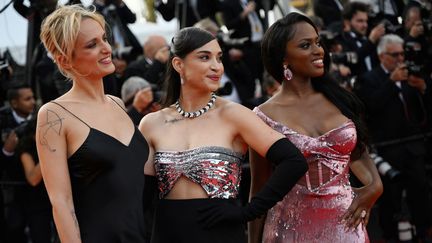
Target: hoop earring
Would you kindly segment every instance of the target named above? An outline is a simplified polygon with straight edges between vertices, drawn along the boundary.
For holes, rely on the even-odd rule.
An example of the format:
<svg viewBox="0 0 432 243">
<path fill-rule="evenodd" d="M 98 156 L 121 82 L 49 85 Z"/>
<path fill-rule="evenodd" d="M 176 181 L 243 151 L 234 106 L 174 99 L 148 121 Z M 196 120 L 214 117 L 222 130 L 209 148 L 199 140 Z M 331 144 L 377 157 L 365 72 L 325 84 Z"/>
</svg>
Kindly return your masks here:
<svg viewBox="0 0 432 243">
<path fill-rule="evenodd" d="M 293 75 L 292 71 L 289 69 L 287 65 L 284 65 L 284 76 L 286 80 L 291 80 L 293 76 Z"/>
</svg>

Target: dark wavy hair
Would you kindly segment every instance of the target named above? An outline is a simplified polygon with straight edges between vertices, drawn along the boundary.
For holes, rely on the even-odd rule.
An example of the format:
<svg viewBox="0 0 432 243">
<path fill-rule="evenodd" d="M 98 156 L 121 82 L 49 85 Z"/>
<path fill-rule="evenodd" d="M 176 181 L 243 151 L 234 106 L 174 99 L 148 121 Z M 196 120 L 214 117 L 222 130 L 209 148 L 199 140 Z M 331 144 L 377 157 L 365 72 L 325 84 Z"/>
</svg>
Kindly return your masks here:
<svg viewBox="0 0 432 243">
<path fill-rule="evenodd" d="M 347 117 L 355 123 L 357 133 L 358 141 L 352 155 L 352 159 L 358 159 L 365 149 L 369 146 L 368 141 L 367 129 L 362 119 L 364 114 L 364 106 L 360 100 L 352 93 L 342 88 L 338 84 L 328 73 L 330 62 L 330 57 L 325 47 L 324 63 L 325 71 L 323 76 L 311 78 L 312 85 L 315 91 L 322 93 L 328 99 Z M 307 16 L 297 13 L 291 13 L 274 23 L 266 32 L 263 38 L 262 45 L 262 59 L 265 67 L 269 74 L 273 76 L 278 82 L 284 81 L 283 72 L 283 62 L 287 52 L 286 47 L 287 43 L 294 37 L 296 29 L 295 26 L 298 23 L 305 22 L 310 24 L 318 34 L 317 29 L 313 22 Z"/>
<path fill-rule="evenodd" d="M 162 104 L 165 108 L 173 104 L 179 99 L 180 93 L 181 88 L 180 77 L 179 73 L 175 70 L 172 64 L 173 57 L 185 58 L 189 53 L 203 46 L 216 38 L 209 32 L 200 28 L 192 27 L 182 29 L 176 33 L 172 40 L 170 52 L 170 56 L 169 60 L 167 64 L 167 68 L 165 76 L 164 85 L 165 94 L 162 100 Z"/>
</svg>

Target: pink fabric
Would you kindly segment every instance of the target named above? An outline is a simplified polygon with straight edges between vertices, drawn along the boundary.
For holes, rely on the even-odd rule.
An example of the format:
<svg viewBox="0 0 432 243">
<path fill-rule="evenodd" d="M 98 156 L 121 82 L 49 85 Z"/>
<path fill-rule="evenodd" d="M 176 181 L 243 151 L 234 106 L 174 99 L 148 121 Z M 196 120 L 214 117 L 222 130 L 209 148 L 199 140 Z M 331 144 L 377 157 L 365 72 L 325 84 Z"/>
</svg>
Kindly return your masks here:
<svg viewBox="0 0 432 243">
<path fill-rule="evenodd" d="M 288 243 L 292 242 L 323 243 L 342 243 L 369 242 L 365 227 L 361 224 L 353 231 L 347 230 L 341 219 L 353 200 L 354 194 L 349 182 L 349 169 L 350 153 L 354 149 L 357 137 L 354 123 L 349 120 L 340 126 L 316 138 L 301 134 L 269 118 L 257 108 L 254 108 L 257 115 L 275 130 L 283 134 L 300 149 L 308 162 L 309 170 L 306 174 L 283 199 L 268 212 L 263 233 L 263 243 Z"/>
</svg>

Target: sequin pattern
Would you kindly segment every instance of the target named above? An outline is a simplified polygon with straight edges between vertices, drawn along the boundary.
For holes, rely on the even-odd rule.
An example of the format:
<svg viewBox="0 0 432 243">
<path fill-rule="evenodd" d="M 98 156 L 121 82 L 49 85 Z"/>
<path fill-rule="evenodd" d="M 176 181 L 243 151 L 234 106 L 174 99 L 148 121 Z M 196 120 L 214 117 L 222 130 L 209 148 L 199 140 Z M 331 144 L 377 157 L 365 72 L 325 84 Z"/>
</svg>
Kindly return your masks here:
<svg viewBox="0 0 432 243">
<path fill-rule="evenodd" d="M 178 179 L 183 176 L 202 186 L 210 198 L 221 198 L 225 199 L 237 197 L 238 193 L 241 174 L 241 163 L 244 157 L 242 154 L 223 147 L 209 146 L 183 151 L 159 151 L 155 153 L 155 167 L 158 180 L 159 194 L 159 198 L 164 198 L 170 191 Z"/>
<path fill-rule="evenodd" d="M 311 137 L 299 133 L 269 118 L 257 108 L 253 110 L 263 120 L 275 130 L 283 134 L 295 145 L 301 150 L 309 165 L 309 170 L 303 178 L 307 185 L 296 184 L 292 190 L 276 205 L 268 212 L 263 233 L 263 243 L 289 243 L 294 242 L 323 243 L 369 242 L 365 227 L 361 224 L 354 230 L 347 230 L 341 219 L 353 200 L 354 194 L 349 181 L 349 169 L 350 153 L 354 148 L 357 140 L 355 126 L 353 122 L 349 120 L 340 126 L 318 137 Z M 322 177 L 322 171 L 325 167 L 329 170 L 331 177 L 326 182 Z M 312 179 L 319 182 L 315 187 L 310 183 Z M 311 170 L 319 173 L 310 173 Z"/>
</svg>

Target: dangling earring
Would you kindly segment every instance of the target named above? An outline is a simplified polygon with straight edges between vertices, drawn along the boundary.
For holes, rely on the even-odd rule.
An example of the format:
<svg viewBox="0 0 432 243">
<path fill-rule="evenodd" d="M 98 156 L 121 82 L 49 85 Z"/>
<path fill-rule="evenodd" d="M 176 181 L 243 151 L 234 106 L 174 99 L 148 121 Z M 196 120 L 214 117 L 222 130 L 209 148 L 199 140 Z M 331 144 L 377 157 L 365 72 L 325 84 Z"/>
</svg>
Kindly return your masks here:
<svg viewBox="0 0 432 243">
<path fill-rule="evenodd" d="M 287 65 L 282 66 L 284 67 L 284 76 L 286 80 L 291 80 L 293 76 L 293 74 L 291 70 L 289 69 Z"/>
<path fill-rule="evenodd" d="M 184 80 L 182 76 L 180 79 L 181 86 L 182 85 L 184 85 Z"/>
</svg>

